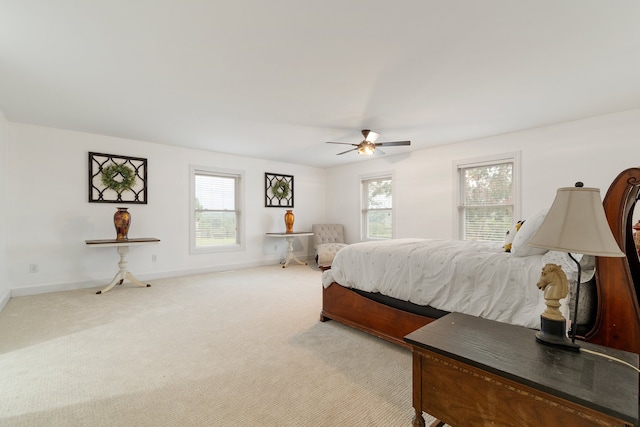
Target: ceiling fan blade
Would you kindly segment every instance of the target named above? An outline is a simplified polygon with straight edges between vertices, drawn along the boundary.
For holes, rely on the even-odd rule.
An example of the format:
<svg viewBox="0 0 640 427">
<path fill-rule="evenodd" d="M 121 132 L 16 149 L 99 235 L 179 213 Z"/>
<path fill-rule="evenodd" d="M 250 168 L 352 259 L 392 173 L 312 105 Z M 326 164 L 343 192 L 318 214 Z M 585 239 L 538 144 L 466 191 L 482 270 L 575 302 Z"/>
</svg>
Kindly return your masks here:
<svg viewBox="0 0 640 427">
<path fill-rule="evenodd" d="M 339 142 L 333 142 L 329 141 L 325 143 L 337 144 L 348 145 L 354 146 L 358 146 L 358 144 L 349 143 Z"/>
<path fill-rule="evenodd" d="M 347 150 L 343 152 L 338 153 L 335 155 L 340 155 L 353 151 L 357 150 L 357 148 L 352 148 L 354 149 Z"/>
<path fill-rule="evenodd" d="M 371 131 L 371 130 L 366 129 L 361 131 L 364 137 L 364 141 L 374 143 L 377 139 L 379 137 L 379 133 Z"/>
<path fill-rule="evenodd" d="M 375 143 L 376 147 L 381 146 L 407 146 L 411 144 L 411 142 L 409 141 L 392 141 L 394 142 L 389 142 Z"/>
<path fill-rule="evenodd" d="M 374 150 L 374 156 L 382 156 L 386 154 L 386 152 L 385 152 L 379 148 L 376 148 L 375 152 Z"/>
</svg>

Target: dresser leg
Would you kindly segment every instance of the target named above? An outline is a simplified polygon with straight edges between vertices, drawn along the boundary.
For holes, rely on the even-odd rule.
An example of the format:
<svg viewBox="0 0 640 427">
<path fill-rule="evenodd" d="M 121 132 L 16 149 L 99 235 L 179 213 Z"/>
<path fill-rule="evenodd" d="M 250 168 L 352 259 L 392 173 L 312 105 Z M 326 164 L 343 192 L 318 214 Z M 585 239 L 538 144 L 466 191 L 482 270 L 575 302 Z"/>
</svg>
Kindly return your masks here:
<svg viewBox="0 0 640 427">
<path fill-rule="evenodd" d="M 422 411 L 420 410 L 416 410 L 413 419 L 413 423 L 411 424 L 415 427 L 424 427 L 426 426 L 425 421 L 422 415 Z"/>
</svg>

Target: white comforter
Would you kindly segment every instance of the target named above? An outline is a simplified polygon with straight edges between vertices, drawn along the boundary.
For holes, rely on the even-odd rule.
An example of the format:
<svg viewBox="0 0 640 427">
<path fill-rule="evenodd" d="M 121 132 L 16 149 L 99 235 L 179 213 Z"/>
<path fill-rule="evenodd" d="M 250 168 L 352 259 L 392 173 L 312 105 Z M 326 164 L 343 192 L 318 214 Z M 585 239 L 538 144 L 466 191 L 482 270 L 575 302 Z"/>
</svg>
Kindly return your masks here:
<svg viewBox="0 0 640 427">
<path fill-rule="evenodd" d="M 343 286 L 370 292 L 377 292 L 395 298 L 452 312 L 458 312 L 531 328 L 540 328 L 540 315 L 545 309 L 543 294 L 536 286 L 542 267 L 546 262 L 544 254 L 517 258 L 503 251 L 501 243 L 451 240 L 397 239 L 389 241 L 356 243 L 342 249 L 337 253 L 331 268 L 323 273 L 322 280 L 326 288 L 334 281 Z M 569 320 L 569 311 L 563 299 L 561 312 Z"/>
</svg>

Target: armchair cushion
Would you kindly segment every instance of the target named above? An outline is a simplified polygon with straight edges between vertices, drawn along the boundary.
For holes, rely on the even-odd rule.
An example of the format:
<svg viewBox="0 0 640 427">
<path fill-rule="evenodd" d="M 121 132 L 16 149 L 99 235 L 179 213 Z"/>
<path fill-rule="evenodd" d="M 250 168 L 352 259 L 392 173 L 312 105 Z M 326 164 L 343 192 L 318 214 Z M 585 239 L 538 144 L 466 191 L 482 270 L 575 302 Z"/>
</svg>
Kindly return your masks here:
<svg viewBox="0 0 640 427">
<path fill-rule="evenodd" d="M 338 250 L 347 245 L 344 241 L 344 230 L 342 224 L 313 224 L 312 226 L 314 245 L 315 250 L 316 248 L 316 257 L 318 265 L 322 267 L 329 267 L 331 264 Z"/>
<path fill-rule="evenodd" d="M 317 252 L 317 262 L 318 266 L 323 267 L 327 267 L 331 265 L 334 258 L 337 252 L 344 247 L 348 245 L 344 243 L 327 243 L 318 245 Z"/>
</svg>

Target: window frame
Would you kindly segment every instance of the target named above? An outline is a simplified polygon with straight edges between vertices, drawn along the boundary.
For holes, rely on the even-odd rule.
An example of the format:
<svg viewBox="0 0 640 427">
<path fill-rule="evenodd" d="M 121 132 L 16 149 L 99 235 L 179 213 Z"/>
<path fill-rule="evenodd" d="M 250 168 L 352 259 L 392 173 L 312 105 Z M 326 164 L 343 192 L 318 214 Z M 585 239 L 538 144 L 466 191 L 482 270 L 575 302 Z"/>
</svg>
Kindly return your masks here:
<svg viewBox="0 0 640 427">
<path fill-rule="evenodd" d="M 243 188 L 245 171 L 197 165 L 190 165 L 189 172 L 190 193 L 189 194 L 189 208 L 190 212 L 189 217 L 189 238 L 190 254 L 197 254 L 227 252 L 243 250 L 245 245 L 244 206 L 244 192 Z M 236 235 L 236 242 L 232 244 L 220 245 L 201 247 L 196 246 L 196 202 L 195 185 L 196 175 L 205 175 L 235 179 L 235 187 L 234 189 L 236 221 L 237 230 Z"/>
<path fill-rule="evenodd" d="M 360 189 L 360 235 L 361 241 L 379 241 L 393 239 L 395 234 L 395 222 L 393 219 L 395 216 L 395 181 L 393 172 L 382 172 L 374 174 L 364 175 L 359 177 Z M 365 184 L 375 181 L 380 181 L 383 180 L 391 180 L 391 208 L 377 209 L 368 209 L 368 184 L 365 189 Z M 369 237 L 368 234 L 368 227 L 367 214 L 372 211 L 390 211 L 391 215 L 391 237 L 387 238 Z"/>
<path fill-rule="evenodd" d="M 465 159 L 454 161 L 453 173 L 454 175 L 454 219 L 453 230 L 455 239 L 462 240 L 464 223 L 464 210 L 462 188 L 462 180 L 461 171 L 468 168 L 488 166 L 506 163 L 512 163 L 512 185 L 513 215 L 511 227 L 521 216 L 521 153 L 518 151 L 498 154 L 475 158 Z"/>
</svg>

